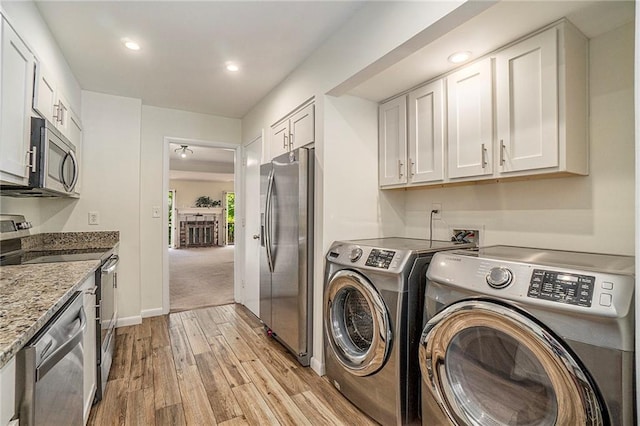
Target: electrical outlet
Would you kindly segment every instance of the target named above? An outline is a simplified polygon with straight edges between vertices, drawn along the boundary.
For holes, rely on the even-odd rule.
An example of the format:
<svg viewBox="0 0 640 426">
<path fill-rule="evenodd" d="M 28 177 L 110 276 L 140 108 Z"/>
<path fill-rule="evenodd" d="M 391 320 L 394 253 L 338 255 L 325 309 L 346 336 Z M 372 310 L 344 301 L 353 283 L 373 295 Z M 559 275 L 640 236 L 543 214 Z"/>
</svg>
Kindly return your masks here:
<svg viewBox="0 0 640 426">
<path fill-rule="evenodd" d="M 95 211 L 90 211 L 88 214 L 88 224 L 91 225 L 99 225 L 100 219 L 99 212 Z"/>
<path fill-rule="evenodd" d="M 440 203 L 434 203 L 433 202 L 431 211 L 437 211 L 437 213 L 433 213 L 432 217 L 434 220 L 438 220 L 442 218 L 441 213 L 442 215 L 442 204 Z"/>
</svg>

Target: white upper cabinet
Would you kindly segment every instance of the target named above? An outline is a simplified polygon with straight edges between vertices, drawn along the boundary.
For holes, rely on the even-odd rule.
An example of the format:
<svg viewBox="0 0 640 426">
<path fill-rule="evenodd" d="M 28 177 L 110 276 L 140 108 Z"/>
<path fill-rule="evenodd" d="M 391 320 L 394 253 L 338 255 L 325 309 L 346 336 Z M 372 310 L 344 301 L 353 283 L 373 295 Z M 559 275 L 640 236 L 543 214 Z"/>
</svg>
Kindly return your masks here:
<svg viewBox="0 0 640 426">
<path fill-rule="evenodd" d="M 538 175 L 587 175 L 589 159 L 588 118 L 588 39 L 568 21 L 563 20 L 461 68 L 408 93 L 408 143 L 405 134 L 405 97 L 400 97 L 380 105 L 379 128 L 379 152 L 380 186 L 390 188 L 417 185 L 430 185 L 489 180 L 520 179 Z"/>
<path fill-rule="evenodd" d="M 588 77 L 588 53 L 586 37 L 569 22 L 565 21 L 496 54 L 496 77 L 497 143 L 501 153 L 498 157 L 500 176 L 553 173 L 588 174 Z"/>
<path fill-rule="evenodd" d="M 553 28 L 500 52 L 496 56 L 496 100 L 499 159 L 499 171 L 504 172 L 520 171 L 558 166 L 559 155 L 558 146 L 558 88 L 557 29 Z"/>
<path fill-rule="evenodd" d="M 289 151 L 290 150 L 289 139 L 289 122 L 290 121 L 286 120 L 282 122 L 271 127 L 271 156 L 274 158 Z"/>
<path fill-rule="evenodd" d="M 19 184 L 25 184 L 28 180 L 27 158 L 30 142 L 30 123 L 35 57 L 3 17 L 1 21 L 0 85 L 0 176 L 3 181 Z"/>
<path fill-rule="evenodd" d="M 448 137 L 447 141 L 448 153 L 448 177 L 455 178 L 489 175 L 493 173 L 492 161 L 493 127 L 492 80 L 491 59 L 487 58 L 463 68 L 447 76 L 447 101 Z"/>
<path fill-rule="evenodd" d="M 410 183 L 418 183 L 442 181 L 444 177 L 444 142 L 443 83 L 441 79 L 410 92 L 408 96 L 409 104 L 409 131 L 408 178 Z"/>
<path fill-rule="evenodd" d="M 311 103 L 290 114 L 271 127 L 271 157 L 273 158 L 290 151 L 314 143 L 315 139 L 315 127 L 314 104 Z"/>
<path fill-rule="evenodd" d="M 383 186 L 403 184 L 407 184 L 407 120 L 406 95 L 389 101 L 380 105 L 379 110 L 379 185 Z"/>
<path fill-rule="evenodd" d="M 296 149 L 315 142 L 314 104 L 310 104 L 292 115 L 289 121 L 290 125 L 290 140 L 291 150 Z"/>
<path fill-rule="evenodd" d="M 56 84 L 46 67 L 39 61 L 36 66 L 34 86 L 33 109 L 44 118 L 53 123 L 58 130 L 66 137 L 70 139 L 72 130 L 70 120 L 71 112 L 68 101 L 62 92 L 58 89 Z"/>
</svg>

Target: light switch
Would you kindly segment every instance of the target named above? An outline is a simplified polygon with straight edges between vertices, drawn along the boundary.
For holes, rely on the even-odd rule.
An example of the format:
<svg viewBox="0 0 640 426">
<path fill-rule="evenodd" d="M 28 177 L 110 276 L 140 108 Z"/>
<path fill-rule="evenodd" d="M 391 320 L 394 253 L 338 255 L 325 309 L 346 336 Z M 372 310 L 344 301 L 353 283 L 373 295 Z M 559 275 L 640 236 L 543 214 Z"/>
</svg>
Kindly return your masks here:
<svg viewBox="0 0 640 426">
<path fill-rule="evenodd" d="M 160 218 L 161 216 L 161 207 L 157 206 L 153 206 L 152 209 L 152 217 L 155 218 Z"/>
</svg>

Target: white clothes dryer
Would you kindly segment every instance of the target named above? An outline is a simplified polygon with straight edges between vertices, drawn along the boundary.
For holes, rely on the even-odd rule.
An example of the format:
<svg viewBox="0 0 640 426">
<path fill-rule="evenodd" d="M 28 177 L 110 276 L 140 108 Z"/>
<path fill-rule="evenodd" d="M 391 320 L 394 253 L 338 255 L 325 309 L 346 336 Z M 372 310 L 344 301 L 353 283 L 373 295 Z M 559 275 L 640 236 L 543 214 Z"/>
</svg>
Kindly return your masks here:
<svg viewBox="0 0 640 426">
<path fill-rule="evenodd" d="M 422 380 L 422 425 L 635 425 L 634 370 L 634 257 L 503 246 L 480 248 L 477 252 L 449 252 L 435 254 L 428 270 L 425 309 L 428 320 L 421 336 L 419 358 Z"/>
</svg>

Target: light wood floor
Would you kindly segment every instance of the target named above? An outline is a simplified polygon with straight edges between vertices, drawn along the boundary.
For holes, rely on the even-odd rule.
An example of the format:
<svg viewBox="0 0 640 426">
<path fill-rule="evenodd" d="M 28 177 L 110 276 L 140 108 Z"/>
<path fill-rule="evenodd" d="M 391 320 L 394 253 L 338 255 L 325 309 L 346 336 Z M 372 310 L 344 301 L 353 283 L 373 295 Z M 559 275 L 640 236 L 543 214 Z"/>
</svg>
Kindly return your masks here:
<svg viewBox="0 0 640 426">
<path fill-rule="evenodd" d="M 373 421 L 352 405 L 324 379 L 308 368 L 301 367 L 281 345 L 266 336 L 257 318 L 241 305 L 226 305 L 177 313 L 143 320 L 142 325 L 118 328 L 117 347 L 104 399 L 92 409 L 88 425 L 248 425 L 341 425 L 376 425 Z"/>
</svg>

